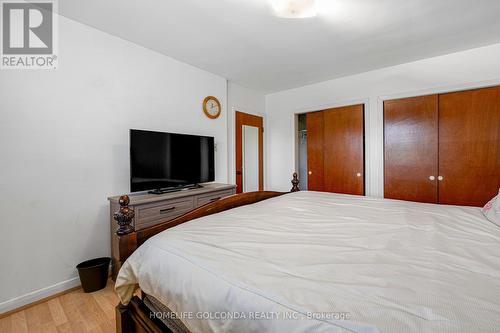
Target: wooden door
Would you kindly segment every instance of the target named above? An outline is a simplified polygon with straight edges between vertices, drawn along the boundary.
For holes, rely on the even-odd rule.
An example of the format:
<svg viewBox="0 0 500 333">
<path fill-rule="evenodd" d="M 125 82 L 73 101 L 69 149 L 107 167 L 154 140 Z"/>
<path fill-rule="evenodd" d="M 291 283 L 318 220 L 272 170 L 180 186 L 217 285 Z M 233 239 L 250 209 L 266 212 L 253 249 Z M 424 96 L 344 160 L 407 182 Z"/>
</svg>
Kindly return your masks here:
<svg viewBox="0 0 500 333">
<path fill-rule="evenodd" d="M 324 191 L 331 192 L 358 195 L 364 195 L 364 105 L 356 105 L 323 110 L 324 130 Z"/>
<path fill-rule="evenodd" d="M 500 186 L 500 87 L 489 88 L 445 94 L 439 96 L 439 203 L 459 205 L 482 206 L 497 194 Z"/>
<path fill-rule="evenodd" d="M 438 95 L 425 96 L 385 101 L 384 106 L 384 194 L 385 198 L 432 203 L 437 203 L 438 199 L 437 179 L 438 173 Z"/>
<path fill-rule="evenodd" d="M 324 191 L 324 129 L 323 111 L 306 113 L 307 143 L 307 153 L 308 175 L 308 190 L 313 191 Z"/>
<path fill-rule="evenodd" d="M 243 126 L 250 126 L 258 128 L 258 165 L 259 173 L 258 178 L 259 186 L 259 191 L 263 191 L 263 130 L 264 132 L 263 123 L 263 117 L 252 115 L 237 111 L 235 116 L 236 120 L 236 127 L 235 131 L 236 137 L 236 175 L 236 193 L 243 193 L 243 155 Z"/>
</svg>

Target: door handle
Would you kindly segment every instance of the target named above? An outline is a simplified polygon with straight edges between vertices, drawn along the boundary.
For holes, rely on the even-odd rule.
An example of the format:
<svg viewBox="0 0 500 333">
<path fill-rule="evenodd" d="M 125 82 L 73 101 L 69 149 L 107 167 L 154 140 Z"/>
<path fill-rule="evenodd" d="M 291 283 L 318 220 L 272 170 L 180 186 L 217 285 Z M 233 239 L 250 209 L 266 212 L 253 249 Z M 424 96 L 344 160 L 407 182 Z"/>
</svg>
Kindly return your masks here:
<svg viewBox="0 0 500 333">
<path fill-rule="evenodd" d="M 434 181 L 435 180 L 435 176 L 429 176 L 429 180 Z"/>
<path fill-rule="evenodd" d="M 357 177 L 361 177 L 362 175 L 362 174 L 358 172 L 356 175 Z"/>
<path fill-rule="evenodd" d="M 442 176 L 438 176 L 438 180 L 441 181 L 445 178 Z"/>
<path fill-rule="evenodd" d="M 242 175 L 242 172 L 240 171 L 236 171 L 236 175 Z"/>
</svg>

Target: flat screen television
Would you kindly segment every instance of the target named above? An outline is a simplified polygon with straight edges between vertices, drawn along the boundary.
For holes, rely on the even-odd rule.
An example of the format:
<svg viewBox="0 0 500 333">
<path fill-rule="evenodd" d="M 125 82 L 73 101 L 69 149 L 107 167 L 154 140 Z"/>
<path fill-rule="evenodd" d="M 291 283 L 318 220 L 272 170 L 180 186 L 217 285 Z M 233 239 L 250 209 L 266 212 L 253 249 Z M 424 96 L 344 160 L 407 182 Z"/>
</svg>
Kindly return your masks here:
<svg viewBox="0 0 500 333">
<path fill-rule="evenodd" d="M 214 167 L 214 137 L 158 132 L 130 129 L 130 159 L 131 179 L 130 184 L 131 192 L 156 190 L 151 193 L 161 193 L 206 182 L 214 181 L 215 176 Z"/>
</svg>

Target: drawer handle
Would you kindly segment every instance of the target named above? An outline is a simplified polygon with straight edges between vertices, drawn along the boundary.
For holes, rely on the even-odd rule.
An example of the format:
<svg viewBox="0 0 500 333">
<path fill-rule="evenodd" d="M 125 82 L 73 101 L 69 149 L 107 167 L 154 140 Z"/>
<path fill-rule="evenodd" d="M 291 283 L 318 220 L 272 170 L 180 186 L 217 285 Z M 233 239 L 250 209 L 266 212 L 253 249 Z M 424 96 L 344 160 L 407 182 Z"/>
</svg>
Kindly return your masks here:
<svg viewBox="0 0 500 333">
<path fill-rule="evenodd" d="M 162 209 L 160 210 L 160 214 L 162 214 L 166 213 L 175 209 L 177 207 L 173 206 L 175 207 L 171 207 L 166 209 Z"/>
<path fill-rule="evenodd" d="M 218 198 L 212 198 L 210 199 L 211 203 L 212 201 L 216 201 L 222 198 L 220 197 L 216 197 Z"/>
</svg>

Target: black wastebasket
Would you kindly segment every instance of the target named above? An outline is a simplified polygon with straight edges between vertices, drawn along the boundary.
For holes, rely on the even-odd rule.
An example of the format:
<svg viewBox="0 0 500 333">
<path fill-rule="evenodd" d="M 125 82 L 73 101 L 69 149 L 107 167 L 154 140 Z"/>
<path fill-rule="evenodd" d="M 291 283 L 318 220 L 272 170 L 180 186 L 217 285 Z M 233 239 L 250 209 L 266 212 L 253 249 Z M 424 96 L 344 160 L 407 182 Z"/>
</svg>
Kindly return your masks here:
<svg viewBox="0 0 500 333">
<path fill-rule="evenodd" d="M 84 292 L 88 293 L 96 291 L 102 289 L 106 286 L 108 277 L 109 267 L 110 262 L 112 258 L 106 257 L 98 258 L 82 262 L 76 266 L 78 271 L 82 287 Z"/>
</svg>

